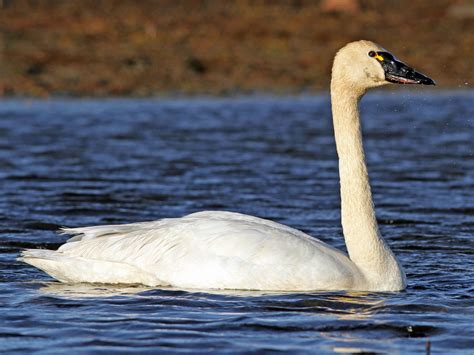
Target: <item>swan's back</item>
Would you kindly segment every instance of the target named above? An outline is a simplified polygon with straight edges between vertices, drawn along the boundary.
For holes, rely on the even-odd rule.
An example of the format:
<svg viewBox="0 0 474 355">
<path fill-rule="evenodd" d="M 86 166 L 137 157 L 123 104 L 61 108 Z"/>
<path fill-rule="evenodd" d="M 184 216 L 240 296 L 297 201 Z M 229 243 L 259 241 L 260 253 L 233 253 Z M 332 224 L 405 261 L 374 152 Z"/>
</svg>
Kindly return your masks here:
<svg viewBox="0 0 474 355">
<path fill-rule="evenodd" d="M 57 257 L 75 259 L 70 263 L 77 266 L 80 261 L 93 261 L 98 264 L 93 272 L 100 273 L 100 262 L 108 266 L 104 269 L 120 269 L 123 265 L 133 268 L 131 274 L 144 273 L 142 283 L 153 285 L 170 285 L 178 287 L 199 288 L 257 289 L 291 290 L 340 289 L 352 288 L 359 271 L 344 254 L 322 242 L 297 230 L 268 220 L 230 212 L 209 212 L 205 211 L 178 218 L 141 223 L 68 229 L 64 232 L 76 235 L 56 251 L 50 251 Z M 26 251 L 25 261 L 49 271 L 35 263 L 33 251 Z M 119 282 L 127 284 L 128 270 Z M 65 281 L 77 281 L 64 276 Z M 137 276 L 130 280 L 136 284 Z"/>
</svg>

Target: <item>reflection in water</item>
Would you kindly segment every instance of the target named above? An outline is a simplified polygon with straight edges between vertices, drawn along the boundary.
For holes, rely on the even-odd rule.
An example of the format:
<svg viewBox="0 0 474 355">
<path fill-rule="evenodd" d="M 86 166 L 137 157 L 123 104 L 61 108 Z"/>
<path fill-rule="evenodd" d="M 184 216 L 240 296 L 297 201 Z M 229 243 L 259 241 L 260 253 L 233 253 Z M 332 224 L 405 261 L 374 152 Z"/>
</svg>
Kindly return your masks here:
<svg viewBox="0 0 474 355">
<path fill-rule="evenodd" d="M 132 295 L 151 290 L 151 288 L 144 287 L 139 285 L 135 286 L 125 285 L 122 286 L 85 284 L 72 284 L 62 283 L 55 281 L 42 283 L 42 286 L 37 290 L 42 294 L 64 298 L 74 299 L 87 298 L 93 298 L 108 297 Z"/>
<path fill-rule="evenodd" d="M 55 281 L 41 283 L 38 292 L 42 294 L 68 299 L 95 298 L 106 298 L 118 296 L 129 296 L 138 295 L 155 299 L 161 297 L 176 297 L 175 292 L 190 296 L 206 297 L 219 296 L 244 298 L 253 298 L 260 302 L 261 306 L 270 311 L 287 312 L 300 312 L 318 315 L 322 313 L 333 315 L 339 319 L 346 320 L 360 320 L 367 319 L 376 312 L 378 308 L 383 306 L 384 302 L 379 294 L 353 291 L 335 293 L 333 292 L 312 292 L 302 293 L 234 290 L 209 290 L 162 288 L 153 288 L 140 285 L 133 286 L 127 285 L 87 284 L 68 284 Z"/>
<path fill-rule="evenodd" d="M 351 319 L 356 320 L 360 320 L 365 319 L 371 316 L 376 312 L 378 308 L 383 306 L 384 302 L 379 295 L 361 292 L 349 292 L 345 295 L 330 297 L 331 300 L 345 305 L 345 312 L 335 315 L 340 319 L 350 320 Z"/>
</svg>

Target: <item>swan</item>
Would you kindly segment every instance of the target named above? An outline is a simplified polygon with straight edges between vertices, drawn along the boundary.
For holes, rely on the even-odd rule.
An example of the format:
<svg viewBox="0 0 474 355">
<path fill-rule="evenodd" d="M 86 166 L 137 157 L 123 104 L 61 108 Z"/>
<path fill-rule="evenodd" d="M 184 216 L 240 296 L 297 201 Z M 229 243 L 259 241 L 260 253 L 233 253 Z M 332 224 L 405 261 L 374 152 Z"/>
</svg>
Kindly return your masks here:
<svg viewBox="0 0 474 355">
<path fill-rule="evenodd" d="M 140 284 L 155 287 L 172 287 L 184 289 L 220 289 L 286 291 L 343 290 L 378 291 L 398 291 L 406 288 L 406 278 L 402 267 L 381 235 L 377 224 L 363 149 L 358 106 L 359 101 L 368 89 L 390 83 L 435 85 L 434 81 L 398 60 L 389 52 L 371 41 L 357 41 L 348 44 L 339 50 L 334 58 L 330 88 L 335 138 L 339 162 L 341 204 L 341 219 L 348 255 L 298 230 L 272 221 L 238 213 L 218 211 L 203 211 L 176 218 L 120 225 L 109 225 L 62 229 L 63 233 L 73 236 L 57 250 L 29 249 L 23 251 L 19 259 L 40 269 L 61 282 L 83 283 Z"/>
</svg>

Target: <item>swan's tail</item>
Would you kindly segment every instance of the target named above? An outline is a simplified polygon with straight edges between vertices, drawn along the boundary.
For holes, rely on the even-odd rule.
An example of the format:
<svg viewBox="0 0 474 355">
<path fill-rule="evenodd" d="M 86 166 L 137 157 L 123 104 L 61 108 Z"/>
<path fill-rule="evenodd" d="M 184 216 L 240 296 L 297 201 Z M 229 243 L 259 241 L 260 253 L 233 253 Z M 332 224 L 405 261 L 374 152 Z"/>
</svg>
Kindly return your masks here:
<svg viewBox="0 0 474 355">
<path fill-rule="evenodd" d="M 74 283 L 102 283 L 125 284 L 142 284 L 150 286 L 167 285 L 169 284 L 161 281 L 152 274 L 132 265 L 124 263 L 104 260 L 87 259 L 77 256 L 69 255 L 65 253 L 58 251 L 43 249 L 26 249 L 21 252 L 21 256 L 17 260 L 27 263 L 45 272 L 52 277 L 61 282 Z"/>
<path fill-rule="evenodd" d="M 66 282 L 67 280 L 61 271 L 62 266 L 64 262 L 64 256 L 56 251 L 52 250 L 44 249 L 26 249 L 21 252 L 21 256 L 16 260 L 24 262 L 42 270 L 54 278 L 60 281 Z"/>
</svg>

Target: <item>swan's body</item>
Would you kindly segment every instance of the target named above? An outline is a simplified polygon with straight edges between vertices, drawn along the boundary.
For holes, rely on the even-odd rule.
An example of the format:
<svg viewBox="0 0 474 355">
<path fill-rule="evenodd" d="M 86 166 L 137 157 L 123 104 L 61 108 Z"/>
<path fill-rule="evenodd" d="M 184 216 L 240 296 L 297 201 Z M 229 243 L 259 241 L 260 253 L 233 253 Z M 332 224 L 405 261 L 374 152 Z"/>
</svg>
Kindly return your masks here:
<svg viewBox="0 0 474 355">
<path fill-rule="evenodd" d="M 74 282 L 140 283 L 152 286 L 178 286 L 184 288 L 210 288 L 268 290 L 304 290 L 327 289 L 360 289 L 363 284 L 363 276 L 347 256 L 326 244 L 299 231 L 271 221 L 237 213 L 225 212 L 200 212 L 180 218 L 125 225 L 81 228 L 69 230 L 74 233 L 82 233 L 83 238 L 63 244 L 58 251 L 36 250 L 26 252 L 25 256 L 44 253 L 45 259 L 34 259 L 38 267 L 47 269 L 49 274 L 61 281 Z"/>
<path fill-rule="evenodd" d="M 340 50 L 334 61 L 331 89 L 334 125 L 339 161 L 342 207 L 342 224 L 347 247 L 350 257 L 317 239 L 295 229 L 267 220 L 231 212 L 200 212 L 183 217 L 142 223 L 67 229 L 63 232 L 76 235 L 57 250 L 27 250 L 23 252 L 22 260 L 43 270 L 60 281 L 137 284 L 206 289 L 239 289 L 297 291 L 318 290 L 356 290 L 389 291 L 402 290 L 407 286 L 403 269 L 379 233 L 374 211 L 362 143 L 358 110 L 358 102 L 368 88 L 386 84 L 387 80 L 429 84 L 429 79 L 414 71 L 404 72 L 398 76 L 395 65 L 404 64 L 397 61 L 383 62 L 384 56 L 389 54 L 372 42 L 361 41 L 350 44 Z"/>
</svg>

